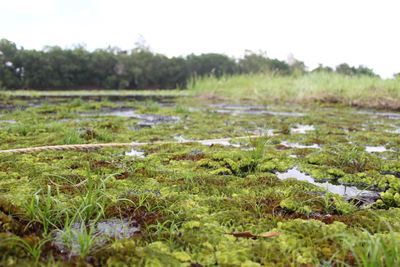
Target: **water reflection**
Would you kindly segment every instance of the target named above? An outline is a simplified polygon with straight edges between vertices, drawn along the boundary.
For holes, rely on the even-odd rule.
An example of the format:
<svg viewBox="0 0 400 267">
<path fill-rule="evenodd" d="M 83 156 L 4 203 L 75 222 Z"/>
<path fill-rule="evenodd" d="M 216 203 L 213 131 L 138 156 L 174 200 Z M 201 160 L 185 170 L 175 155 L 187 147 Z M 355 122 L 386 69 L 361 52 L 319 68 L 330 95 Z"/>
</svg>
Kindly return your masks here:
<svg viewBox="0 0 400 267">
<path fill-rule="evenodd" d="M 278 172 L 277 175 L 279 179 L 283 180 L 289 178 L 294 178 L 300 181 L 306 181 L 313 184 L 324 188 L 328 191 L 332 193 L 339 194 L 343 196 L 348 199 L 362 197 L 369 197 L 378 198 L 380 193 L 373 191 L 365 190 L 361 190 L 354 186 L 337 185 L 327 182 L 316 182 L 312 177 L 301 172 L 296 168 L 292 168 L 285 172 Z"/>
</svg>

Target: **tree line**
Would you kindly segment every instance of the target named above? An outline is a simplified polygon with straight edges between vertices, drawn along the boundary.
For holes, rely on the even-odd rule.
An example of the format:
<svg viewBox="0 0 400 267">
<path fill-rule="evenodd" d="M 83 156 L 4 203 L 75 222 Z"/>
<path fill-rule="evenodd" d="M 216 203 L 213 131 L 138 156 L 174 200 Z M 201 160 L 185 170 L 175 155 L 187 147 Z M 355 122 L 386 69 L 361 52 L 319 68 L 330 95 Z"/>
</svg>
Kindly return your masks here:
<svg viewBox="0 0 400 267">
<path fill-rule="evenodd" d="M 183 57 L 168 57 L 161 54 L 155 53 L 144 47 L 137 47 L 128 52 L 117 48 L 98 49 L 91 52 L 80 46 L 69 49 L 63 49 L 57 46 L 46 47 L 42 50 L 30 50 L 22 48 L 18 48 L 16 44 L 6 39 L 0 39 L 0 88 L 13 89 L 152 89 L 186 88 L 188 82 L 198 77 L 211 76 L 219 77 L 227 75 L 257 73 L 272 73 L 278 75 L 300 75 L 307 72 L 305 64 L 297 59 L 289 63 L 276 59 L 272 59 L 263 53 L 247 52 L 243 58 L 235 59 L 222 54 L 211 53 L 198 55 L 193 54 Z M 344 63 L 334 69 L 320 65 L 315 71 L 337 72 L 347 75 L 362 75 L 377 76 L 372 70 L 364 66 L 352 67 Z"/>
</svg>

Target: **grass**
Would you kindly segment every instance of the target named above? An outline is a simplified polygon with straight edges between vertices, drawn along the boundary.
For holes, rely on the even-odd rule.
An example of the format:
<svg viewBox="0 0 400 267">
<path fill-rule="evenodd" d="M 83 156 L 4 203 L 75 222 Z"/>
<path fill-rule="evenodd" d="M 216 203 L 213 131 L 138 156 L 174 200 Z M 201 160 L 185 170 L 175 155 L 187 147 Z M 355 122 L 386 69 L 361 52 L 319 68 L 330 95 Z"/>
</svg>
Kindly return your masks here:
<svg viewBox="0 0 400 267">
<path fill-rule="evenodd" d="M 332 161 L 332 165 L 338 167 L 343 170 L 350 172 L 361 172 L 375 167 L 372 165 L 377 164 L 375 158 L 371 157 L 367 152 L 361 150 L 357 147 L 347 147 L 335 146 L 332 150 L 332 152 L 329 157 L 329 161 Z"/>
<path fill-rule="evenodd" d="M 80 194 L 77 200 L 77 205 L 78 207 L 76 213 L 80 215 L 80 220 L 84 222 L 89 222 L 90 219 L 96 221 L 105 215 L 105 210 L 107 206 L 111 204 L 111 198 L 107 193 L 106 186 L 107 180 L 111 178 L 114 175 L 111 175 L 103 179 L 100 179 L 100 181 L 95 181 L 94 179 L 90 178 L 87 179 L 86 188 L 86 192 Z"/>
<path fill-rule="evenodd" d="M 188 90 L 196 95 L 207 97 L 222 97 L 231 101 L 240 101 L 245 100 L 268 103 L 283 102 L 287 102 L 306 104 L 315 102 L 330 103 L 337 103 L 348 106 L 388 109 L 400 110 L 400 81 L 395 79 L 383 80 L 377 77 L 359 76 L 354 77 L 331 73 L 312 73 L 302 76 L 280 76 L 265 74 L 244 75 L 236 76 L 229 76 L 218 79 L 214 77 L 201 78 L 193 82 Z"/>
<path fill-rule="evenodd" d="M 371 267 L 378 266 L 399 266 L 400 262 L 400 237 L 397 233 L 377 234 L 374 235 L 368 232 L 363 232 L 359 239 L 355 244 L 354 241 L 355 240 L 349 241 L 349 248 L 351 252 L 354 257 L 355 262 L 357 266 Z"/>
<path fill-rule="evenodd" d="M 24 251 L 31 257 L 33 265 L 35 266 L 39 265 L 41 254 L 42 256 L 42 251 L 43 247 L 51 240 L 48 238 L 43 238 L 39 240 L 34 238 L 29 240 L 30 239 L 25 239 L 17 236 L 13 236 L 3 240 L 4 244 L 9 244 L 7 245 L 15 246 L 20 248 Z"/>
<path fill-rule="evenodd" d="M 84 221 L 79 222 L 81 223 L 68 224 L 63 230 L 59 230 L 63 242 L 69 250 L 73 253 L 77 253 L 80 257 L 84 259 L 92 253 L 95 247 L 96 241 L 98 237 L 94 233 L 94 229 L 92 225 L 88 227 Z M 75 230 L 74 226 L 77 224 L 78 226 Z"/>
<path fill-rule="evenodd" d="M 57 224 L 59 224 L 60 216 L 60 210 L 56 207 L 58 200 L 52 196 L 51 187 L 48 185 L 46 193 L 40 195 L 40 190 L 34 194 L 30 201 L 25 205 L 27 216 L 31 219 L 30 223 L 40 223 L 43 227 L 43 235 L 46 236 L 48 235 L 51 227 L 57 227 Z"/>
</svg>

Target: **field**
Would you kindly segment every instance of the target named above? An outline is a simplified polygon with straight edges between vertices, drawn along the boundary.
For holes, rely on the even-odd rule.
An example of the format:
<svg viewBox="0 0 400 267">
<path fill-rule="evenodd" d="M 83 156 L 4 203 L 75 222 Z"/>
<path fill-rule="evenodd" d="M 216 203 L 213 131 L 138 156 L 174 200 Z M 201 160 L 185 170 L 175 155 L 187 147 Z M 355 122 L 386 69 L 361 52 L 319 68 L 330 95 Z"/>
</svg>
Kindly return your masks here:
<svg viewBox="0 0 400 267">
<path fill-rule="evenodd" d="M 400 87 L 398 81 L 384 81 L 373 78 L 346 78 L 316 74 L 305 77 L 238 76 L 219 80 L 209 78 L 195 82 L 188 91 L 112 91 L 48 92 L 17 91 L 0 93 L 0 266 L 299 266 L 400 266 L 400 112 Z M 56 145 L 103 144 L 110 143 L 133 143 L 132 147 L 106 147 L 97 149 L 65 147 L 61 150 L 24 151 L 28 153 L 6 152 L 2 150 Z"/>
</svg>

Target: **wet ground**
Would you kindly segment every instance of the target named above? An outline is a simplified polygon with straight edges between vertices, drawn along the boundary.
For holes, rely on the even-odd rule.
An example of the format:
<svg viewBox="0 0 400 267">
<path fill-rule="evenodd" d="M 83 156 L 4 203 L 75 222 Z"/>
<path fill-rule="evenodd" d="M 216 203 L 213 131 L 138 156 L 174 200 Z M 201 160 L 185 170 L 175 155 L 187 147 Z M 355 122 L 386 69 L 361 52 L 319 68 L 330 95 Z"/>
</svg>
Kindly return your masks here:
<svg viewBox="0 0 400 267">
<path fill-rule="evenodd" d="M 58 95 L 42 97 L 9 97 L 0 99 L 0 148 L 5 149 L 51 145 L 123 142 L 139 142 L 147 144 L 136 148 L 110 148 L 93 151 L 50 151 L 33 154 L 0 154 L 0 240 L 0 266 L 28 265 L 51 258 L 60 266 L 67 260 L 74 265 L 162 265 L 167 263 L 171 266 L 254 266 L 258 264 L 287 265 L 320 265 L 326 262 L 333 265 L 339 262 L 355 265 L 352 249 L 368 233 L 388 234 L 388 229 L 395 234 L 399 232 L 400 178 L 400 113 L 325 106 L 268 105 L 256 103 L 233 104 L 186 97 L 88 96 L 79 98 Z M 37 248 L 41 253 L 35 258 L 30 248 Z M 327 233 L 333 234 L 330 239 L 324 239 Z"/>
</svg>

